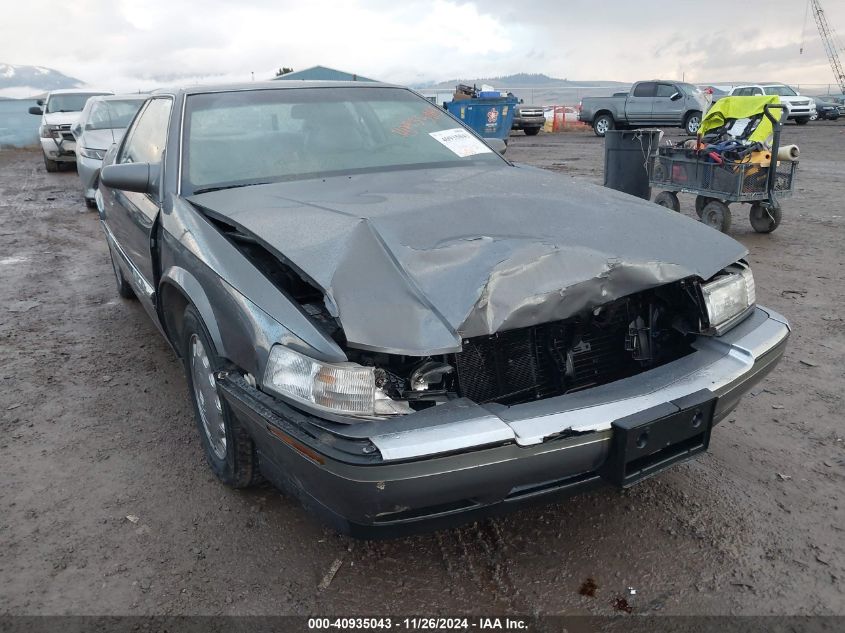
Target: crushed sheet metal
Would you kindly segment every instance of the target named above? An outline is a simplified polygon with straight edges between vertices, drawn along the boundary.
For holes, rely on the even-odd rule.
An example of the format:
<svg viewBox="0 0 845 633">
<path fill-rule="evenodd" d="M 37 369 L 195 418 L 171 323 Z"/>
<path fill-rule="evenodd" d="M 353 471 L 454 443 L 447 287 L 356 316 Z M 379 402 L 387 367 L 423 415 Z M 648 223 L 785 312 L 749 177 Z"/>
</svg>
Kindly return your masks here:
<svg viewBox="0 0 845 633">
<path fill-rule="evenodd" d="M 579 312 L 643 290 L 690 277 L 706 279 L 747 254 L 744 246 L 696 221 L 638 198 L 542 171 L 509 166 L 477 168 L 462 168 L 395 171 L 305 180 L 205 193 L 191 197 L 190 201 L 223 218 L 256 237 L 324 291 L 328 309 L 339 318 L 349 346 L 420 356 L 460 350 L 461 339 L 567 318 Z"/>
</svg>

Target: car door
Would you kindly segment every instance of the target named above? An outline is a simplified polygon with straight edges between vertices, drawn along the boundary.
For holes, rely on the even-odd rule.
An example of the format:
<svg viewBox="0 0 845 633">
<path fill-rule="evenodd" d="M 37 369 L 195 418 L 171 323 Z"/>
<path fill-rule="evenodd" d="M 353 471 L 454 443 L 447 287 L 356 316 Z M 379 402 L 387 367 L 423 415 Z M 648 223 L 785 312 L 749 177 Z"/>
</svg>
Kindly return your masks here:
<svg viewBox="0 0 845 633">
<path fill-rule="evenodd" d="M 663 125 L 680 125 L 682 121 L 686 106 L 683 92 L 675 84 L 662 82 L 656 84 L 655 96 L 653 101 L 652 120 L 652 124 Z M 672 99 L 673 95 L 679 95 L 679 97 Z"/>
<path fill-rule="evenodd" d="M 157 187 L 152 187 L 153 191 L 146 193 L 131 192 L 108 188 L 104 200 L 106 222 L 127 263 L 132 269 L 130 279 L 139 297 L 149 310 L 152 306 L 154 280 L 151 247 L 152 230 L 160 208 L 160 194 Z M 160 166 L 157 172 L 163 173 L 163 159 L 169 121 L 172 108 L 172 97 L 157 97 L 149 100 L 135 119 L 125 134 L 114 163 L 147 163 Z"/>
<path fill-rule="evenodd" d="M 651 124 L 652 120 L 652 112 L 656 87 L 656 82 L 639 82 L 634 88 L 626 100 L 625 109 L 626 117 L 629 123 L 636 125 Z"/>
</svg>

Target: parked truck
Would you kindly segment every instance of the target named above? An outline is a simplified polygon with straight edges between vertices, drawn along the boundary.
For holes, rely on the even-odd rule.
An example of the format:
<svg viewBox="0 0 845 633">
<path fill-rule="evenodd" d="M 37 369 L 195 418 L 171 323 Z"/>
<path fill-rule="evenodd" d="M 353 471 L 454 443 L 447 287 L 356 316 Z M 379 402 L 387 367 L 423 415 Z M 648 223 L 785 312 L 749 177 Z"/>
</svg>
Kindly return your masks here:
<svg viewBox="0 0 845 633">
<path fill-rule="evenodd" d="M 592 125 L 596 136 L 604 137 L 606 132 L 615 128 L 628 128 L 662 126 L 682 127 L 690 136 L 697 133 L 703 114 L 709 106 L 709 102 L 705 94 L 696 86 L 682 82 L 658 80 L 636 82 L 629 92 L 607 97 L 585 97 L 580 104 L 579 120 Z"/>
</svg>

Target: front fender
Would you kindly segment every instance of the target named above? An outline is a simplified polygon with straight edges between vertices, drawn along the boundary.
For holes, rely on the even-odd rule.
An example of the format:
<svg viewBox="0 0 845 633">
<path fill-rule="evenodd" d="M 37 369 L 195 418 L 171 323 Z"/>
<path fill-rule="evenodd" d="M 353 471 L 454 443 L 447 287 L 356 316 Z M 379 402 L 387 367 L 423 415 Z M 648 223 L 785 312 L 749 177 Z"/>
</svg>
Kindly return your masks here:
<svg viewBox="0 0 845 633">
<path fill-rule="evenodd" d="M 169 292 L 178 291 L 185 302 L 192 304 L 197 310 L 208 331 L 218 355 L 230 361 L 241 369 L 257 377 L 263 375 L 270 349 L 276 343 L 282 343 L 305 354 L 313 354 L 313 349 L 229 284 L 212 274 L 207 275 L 202 283 L 187 269 L 175 265 L 169 267 L 162 276 L 159 288 L 160 305 L 164 313 L 160 316 L 167 329 L 180 328 L 181 315 L 167 315 L 169 298 L 173 299 Z"/>
</svg>

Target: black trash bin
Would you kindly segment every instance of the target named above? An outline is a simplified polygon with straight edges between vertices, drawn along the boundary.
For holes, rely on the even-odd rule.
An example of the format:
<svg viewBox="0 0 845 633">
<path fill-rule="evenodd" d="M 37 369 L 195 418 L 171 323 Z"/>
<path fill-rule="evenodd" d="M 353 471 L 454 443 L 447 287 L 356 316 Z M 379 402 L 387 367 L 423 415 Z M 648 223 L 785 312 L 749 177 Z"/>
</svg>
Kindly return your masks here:
<svg viewBox="0 0 845 633">
<path fill-rule="evenodd" d="M 605 136 L 604 186 L 618 190 L 648 200 L 651 196 L 648 168 L 651 156 L 657 154 L 661 130 L 656 129 L 641 129 L 637 130 L 609 130 Z"/>
</svg>

